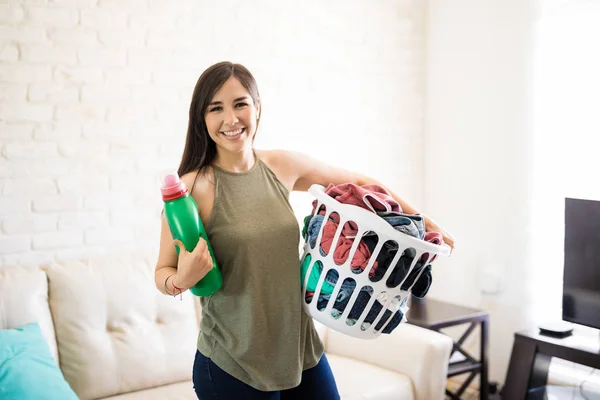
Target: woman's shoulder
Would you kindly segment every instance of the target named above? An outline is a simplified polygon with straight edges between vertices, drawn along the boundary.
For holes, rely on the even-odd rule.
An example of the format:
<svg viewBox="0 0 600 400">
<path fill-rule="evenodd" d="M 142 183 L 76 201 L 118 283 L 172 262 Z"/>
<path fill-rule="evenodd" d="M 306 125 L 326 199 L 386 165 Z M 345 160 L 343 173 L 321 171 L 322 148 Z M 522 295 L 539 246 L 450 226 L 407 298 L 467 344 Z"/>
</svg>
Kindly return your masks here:
<svg viewBox="0 0 600 400">
<path fill-rule="evenodd" d="M 194 170 L 187 173 L 181 176 L 182 181 L 184 182 L 190 193 L 195 200 L 202 197 L 208 193 L 206 192 L 212 191 L 214 186 L 214 170 L 210 167 L 206 167 L 201 170 Z"/>
<path fill-rule="evenodd" d="M 255 149 L 255 152 L 258 158 L 265 163 L 270 167 L 273 166 L 277 168 L 284 168 L 291 165 L 299 153 L 292 151 L 285 150 L 279 149 L 271 149 L 267 150 L 263 149 Z"/>
<path fill-rule="evenodd" d="M 255 150 L 257 157 L 271 169 L 274 171 L 278 171 L 286 175 L 294 170 L 294 161 L 296 154 L 295 152 L 285 150 L 277 149 L 271 149 L 269 150 Z"/>
<path fill-rule="evenodd" d="M 295 180 L 295 176 L 290 164 L 287 152 L 283 150 L 261 150 L 255 149 L 255 154 L 272 172 L 283 185 L 290 191 L 292 191 Z"/>
<path fill-rule="evenodd" d="M 187 187 L 191 197 L 195 200 L 202 220 L 206 223 L 210 218 L 214 202 L 215 191 L 214 188 L 214 170 L 210 167 L 206 167 L 201 170 L 195 170 L 185 174 L 181 178 Z"/>
<path fill-rule="evenodd" d="M 279 155 L 280 150 L 267 149 L 269 150 L 263 149 L 254 149 L 256 155 L 261 161 L 266 162 L 270 162 L 274 159 L 277 159 Z"/>
</svg>

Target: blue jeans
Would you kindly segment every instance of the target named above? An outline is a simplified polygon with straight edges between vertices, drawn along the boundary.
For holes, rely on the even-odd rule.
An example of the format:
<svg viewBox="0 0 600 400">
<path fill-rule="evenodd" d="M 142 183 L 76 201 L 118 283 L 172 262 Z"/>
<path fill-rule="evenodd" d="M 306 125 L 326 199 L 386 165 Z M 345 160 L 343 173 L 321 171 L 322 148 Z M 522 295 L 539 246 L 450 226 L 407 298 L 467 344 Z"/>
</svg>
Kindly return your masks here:
<svg viewBox="0 0 600 400">
<path fill-rule="evenodd" d="M 255 389 L 230 375 L 221 369 L 197 350 L 193 370 L 193 378 L 194 390 L 200 400 L 235 400 L 239 399 L 250 400 L 304 400 L 309 399 L 332 400 L 339 400 L 340 396 L 337 389 L 336 383 L 325 354 L 323 354 L 318 364 L 313 368 L 303 371 L 300 385 L 294 388 L 280 391 L 266 392 Z"/>
</svg>

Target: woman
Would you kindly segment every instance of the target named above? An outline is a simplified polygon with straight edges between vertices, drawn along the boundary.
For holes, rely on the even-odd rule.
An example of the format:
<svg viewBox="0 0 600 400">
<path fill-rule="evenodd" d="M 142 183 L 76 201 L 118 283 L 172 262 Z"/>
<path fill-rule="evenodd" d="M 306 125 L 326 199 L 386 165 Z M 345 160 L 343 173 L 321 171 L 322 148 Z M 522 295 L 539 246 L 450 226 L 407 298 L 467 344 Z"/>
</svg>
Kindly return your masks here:
<svg viewBox="0 0 600 400">
<path fill-rule="evenodd" d="M 330 166 L 296 152 L 255 150 L 253 144 L 261 113 L 261 103 L 255 79 L 245 67 L 227 62 L 221 62 L 210 67 L 201 75 L 194 90 L 190 108 L 188 131 L 184 151 L 178 172 L 196 202 L 223 276 L 223 287 L 214 295 L 200 298 L 203 312 L 193 373 L 194 387 L 199 399 L 339 399 L 336 384 L 311 318 L 302 310 L 299 267 L 299 232 L 297 220 L 288 201 L 291 190 L 305 191 L 313 184 L 327 185 L 331 183 L 381 184 L 373 179 Z M 212 261 L 205 242 L 201 238 L 193 252 L 187 252 L 180 241 L 173 241 L 167 222 L 163 216 L 159 256 L 155 273 L 156 286 L 165 295 L 176 295 L 190 288 L 212 268 Z M 453 245 L 453 239 L 430 220 L 426 219 L 427 230 L 442 232 L 446 244 Z M 392 194 L 406 213 L 418 212 L 397 196 Z M 178 257 L 174 244 L 181 249 Z"/>
</svg>

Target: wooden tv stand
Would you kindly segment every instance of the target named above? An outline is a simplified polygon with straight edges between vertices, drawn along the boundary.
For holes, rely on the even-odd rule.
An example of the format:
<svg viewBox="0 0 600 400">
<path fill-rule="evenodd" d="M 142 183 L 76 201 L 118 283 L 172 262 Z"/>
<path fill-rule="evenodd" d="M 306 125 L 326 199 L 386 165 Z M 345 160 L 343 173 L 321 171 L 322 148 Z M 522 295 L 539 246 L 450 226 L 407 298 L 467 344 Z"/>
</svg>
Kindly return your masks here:
<svg viewBox="0 0 600 400">
<path fill-rule="evenodd" d="M 540 334 L 539 330 L 535 330 L 515 333 L 513 346 L 507 374 L 504 386 L 502 390 L 502 398 L 508 400 L 526 399 L 528 394 L 533 391 L 540 392 L 547 384 L 548 370 L 552 356 L 600 370 L 600 330 L 575 325 L 573 333 L 569 336 L 563 338 Z"/>
</svg>

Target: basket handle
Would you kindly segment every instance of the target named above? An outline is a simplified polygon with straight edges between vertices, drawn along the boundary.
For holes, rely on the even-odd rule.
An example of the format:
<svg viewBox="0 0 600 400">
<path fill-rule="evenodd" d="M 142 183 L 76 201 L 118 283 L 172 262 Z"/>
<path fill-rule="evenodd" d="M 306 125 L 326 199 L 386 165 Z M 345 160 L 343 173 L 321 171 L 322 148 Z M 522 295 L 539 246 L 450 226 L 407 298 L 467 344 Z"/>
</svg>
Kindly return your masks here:
<svg viewBox="0 0 600 400">
<path fill-rule="evenodd" d="M 340 203 L 330 196 L 325 193 L 325 187 L 318 184 L 312 184 L 308 191 L 329 209 L 333 211 L 342 212 L 350 220 L 357 222 L 361 225 L 371 227 L 373 230 L 381 232 L 392 238 L 399 238 L 399 242 L 403 242 L 411 247 L 430 253 L 448 257 L 452 251 L 448 244 L 438 245 L 416 238 L 396 230 L 383 219 L 372 212 L 353 205 Z"/>
</svg>

